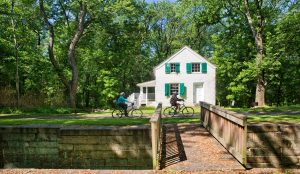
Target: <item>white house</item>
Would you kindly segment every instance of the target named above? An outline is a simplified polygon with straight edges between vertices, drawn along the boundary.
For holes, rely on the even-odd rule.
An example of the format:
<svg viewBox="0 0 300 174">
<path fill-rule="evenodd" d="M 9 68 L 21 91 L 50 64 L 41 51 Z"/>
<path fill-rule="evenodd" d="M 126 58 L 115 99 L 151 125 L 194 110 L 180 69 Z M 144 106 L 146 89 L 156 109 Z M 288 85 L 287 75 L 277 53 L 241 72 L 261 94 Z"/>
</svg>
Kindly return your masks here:
<svg viewBox="0 0 300 174">
<path fill-rule="evenodd" d="M 188 47 L 186 46 L 180 50 L 176 53 L 158 65 L 154 68 L 155 80 L 150 81 L 137 84 L 140 88 L 140 93 L 129 96 L 137 99 L 138 105 L 142 105 L 155 106 L 160 102 L 162 102 L 163 106 L 168 106 L 170 105 L 169 101 L 172 93 L 177 92 L 181 98 L 185 99 L 185 104 L 191 106 L 199 103 L 199 101 L 203 101 L 207 102 L 211 104 L 215 104 L 216 98 L 216 67 L 211 63 L 203 57 Z"/>
</svg>

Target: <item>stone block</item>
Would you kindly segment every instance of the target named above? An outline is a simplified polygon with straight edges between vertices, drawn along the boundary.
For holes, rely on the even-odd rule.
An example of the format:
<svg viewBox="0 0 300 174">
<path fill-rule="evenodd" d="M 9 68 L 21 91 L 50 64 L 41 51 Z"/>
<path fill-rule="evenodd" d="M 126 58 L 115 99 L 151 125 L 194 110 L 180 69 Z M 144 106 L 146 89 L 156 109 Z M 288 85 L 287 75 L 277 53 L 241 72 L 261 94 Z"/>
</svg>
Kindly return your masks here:
<svg viewBox="0 0 300 174">
<path fill-rule="evenodd" d="M 292 164 L 297 165 L 295 164 L 299 163 L 299 158 L 296 156 L 283 156 L 281 159 L 281 163 L 284 164 L 290 164 L 288 165 Z"/>
<path fill-rule="evenodd" d="M 261 148 L 248 148 L 247 151 L 247 156 L 251 157 L 254 156 L 281 156 L 281 149 L 277 149 Z"/>
<path fill-rule="evenodd" d="M 0 131 L 1 133 L 0 134 L 7 134 L 20 133 L 21 132 L 20 128 L 19 128 L 12 126 L 8 126 L 2 127 L 1 125 Z"/>
<path fill-rule="evenodd" d="M 42 141 L 44 142 L 37 141 L 34 141 L 30 142 L 26 143 L 25 142 L 26 146 L 40 148 L 58 148 L 58 143 L 56 142 L 50 142 Z"/>
<path fill-rule="evenodd" d="M 60 129 L 61 128 L 50 128 L 44 127 L 46 128 L 38 128 L 38 133 L 41 134 L 46 134 L 49 135 L 47 134 L 55 135 L 59 135 Z"/>
<path fill-rule="evenodd" d="M 65 144 L 107 144 L 107 140 L 108 141 L 106 136 L 62 136 L 60 139 L 60 143 Z"/>
<path fill-rule="evenodd" d="M 33 128 L 27 127 L 29 128 L 25 127 L 21 127 L 23 128 L 20 128 L 20 133 L 23 134 L 34 134 L 38 133 L 38 129 L 37 128 Z"/>
<path fill-rule="evenodd" d="M 47 142 L 56 141 L 54 142 L 58 141 L 58 137 L 57 134 L 51 134 L 53 133 L 49 134 L 51 133 L 48 134 L 44 133 L 40 133 L 38 134 L 37 135 L 36 140 L 39 141 L 49 141 Z"/>
<path fill-rule="evenodd" d="M 60 160 L 64 161 L 72 158 L 74 152 L 72 151 L 59 151 L 59 152 L 58 156 Z"/>
<path fill-rule="evenodd" d="M 283 149 L 283 155 L 286 156 L 284 155 L 293 156 L 300 156 L 300 142 L 294 143 L 296 142 L 290 142 L 291 144 L 287 146 L 284 146 Z"/>
<path fill-rule="evenodd" d="M 4 163 L 8 164 L 9 163 L 22 162 L 23 160 L 23 156 L 22 155 L 14 154 L 4 154 L 4 156 L 3 156 L 5 160 L 4 159 Z"/>
<path fill-rule="evenodd" d="M 145 165 L 144 161 L 139 159 L 140 158 L 128 158 L 128 165 L 131 166 L 144 166 Z"/>
<path fill-rule="evenodd" d="M 24 149 L 24 154 L 28 154 L 30 155 L 34 154 L 37 155 L 41 155 L 45 154 L 47 155 L 51 155 L 53 154 L 58 155 L 58 148 L 45 148 L 37 147 L 39 148 L 35 147 L 29 147 Z"/>
<path fill-rule="evenodd" d="M 5 146 L 1 146 L 3 147 L 7 147 L 12 148 L 15 149 L 13 148 L 20 149 L 24 147 L 26 142 L 22 141 L 7 141 L 7 145 Z"/>
<path fill-rule="evenodd" d="M 34 141 L 35 139 L 35 134 L 3 134 L 2 137 L 2 141 Z"/>
<path fill-rule="evenodd" d="M 103 159 L 99 160 L 99 159 L 95 160 L 91 160 L 90 164 L 90 168 L 93 169 L 100 169 L 104 167 L 105 165 L 105 160 Z"/>
<path fill-rule="evenodd" d="M 89 152 L 88 157 L 92 159 L 99 159 L 114 158 L 118 158 L 117 154 L 109 150 L 105 151 L 101 151 Z"/>
<path fill-rule="evenodd" d="M 58 165 L 57 168 L 66 169 L 64 168 L 69 168 L 69 170 L 72 166 L 71 165 L 71 160 L 73 159 L 67 158 L 61 158 L 61 156 L 56 160 L 58 161 Z"/>
<path fill-rule="evenodd" d="M 65 128 L 61 129 L 61 130 L 60 134 L 64 136 L 103 136 L 108 135 L 106 136 L 113 135 L 118 135 L 119 133 L 119 131 L 118 130 L 113 128 L 107 127 L 103 129 L 85 129 L 82 127 L 78 127 L 80 128 L 73 128 L 75 129 L 69 128 Z"/>
<path fill-rule="evenodd" d="M 270 132 L 266 133 L 248 133 L 248 136 L 247 147 L 269 147 L 275 149 L 281 148 L 282 146 L 282 139 L 281 132 Z"/>
<path fill-rule="evenodd" d="M 50 168 L 91 168 L 100 169 L 105 168 L 118 169 L 131 169 L 142 168 L 146 165 L 152 167 L 152 154 L 150 130 L 149 127 L 144 131 L 145 127 L 92 127 L 88 126 L 83 128 L 81 127 L 74 127 L 60 131 L 60 128 L 55 128 L 31 127 L 27 127 L 4 129 L 8 132 L 14 132 L 8 134 L 1 132 L 1 140 L 2 154 L 12 161 L 12 163 L 17 163 L 21 161 L 19 167 Z M 133 164 L 135 163 L 128 164 L 129 160 L 135 160 L 139 165 Z M 63 132 L 66 134 L 61 134 Z"/>
<path fill-rule="evenodd" d="M 275 168 L 273 167 L 277 168 L 282 167 L 278 164 L 279 165 L 274 165 L 270 163 L 248 163 L 247 161 L 247 167 L 250 168 Z"/>
<path fill-rule="evenodd" d="M 145 169 L 146 168 L 150 168 L 146 166 L 150 166 L 151 170 L 152 168 L 152 158 L 128 158 L 128 164 L 129 166 L 142 167 Z"/>
<path fill-rule="evenodd" d="M 300 124 L 280 124 L 280 128 L 284 136 L 287 136 L 293 139 L 293 140 L 298 139 L 300 139 Z"/>
<path fill-rule="evenodd" d="M 135 149 L 140 150 L 152 150 L 152 146 L 151 142 L 146 142 L 143 144 L 139 144 L 133 147 L 135 147 Z"/>
<path fill-rule="evenodd" d="M 247 128 L 248 130 L 248 132 L 262 133 L 269 132 L 276 132 L 280 131 L 280 129 L 279 125 L 272 123 L 257 123 L 253 124 L 248 124 Z"/>
<path fill-rule="evenodd" d="M 58 148 L 59 148 L 60 151 L 72 151 L 74 148 L 73 144 L 59 144 Z"/>
<path fill-rule="evenodd" d="M 128 161 L 127 158 L 107 158 L 109 159 L 105 159 L 105 165 L 108 166 L 126 166 L 128 165 Z"/>
<path fill-rule="evenodd" d="M 247 156 L 247 163 L 268 163 L 272 165 L 273 166 L 280 166 L 280 162 L 281 158 L 280 156 L 259 156 L 251 157 Z"/>
<path fill-rule="evenodd" d="M 300 141 L 291 140 L 287 139 L 284 139 L 283 142 L 283 155 L 289 154 L 288 155 L 300 156 Z"/>
<path fill-rule="evenodd" d="M 85 138 L 84 136 L 61 136 L 60 139 L 59 143 L 62 144 L 84 144 L 87 142 L 83 141 L 86 139 Z"/>
<path fill-rule="evenodd" d="M 76 143 L 74 146 L 74 151 L 91 151 L 106 150 L 112 150 L 112 147 L 108 145 L 95 145 L 91 144 L 93 145 L 79 144 L 77 145 Z"/>
<path fill-rule="evenodd" d="M 7 154 L 22 154 L 23 152 L 23 148 L 19 148 L 9 147 L 8 148 L 4 148 L 2 149 L 2 153 Z"/>
</svg>

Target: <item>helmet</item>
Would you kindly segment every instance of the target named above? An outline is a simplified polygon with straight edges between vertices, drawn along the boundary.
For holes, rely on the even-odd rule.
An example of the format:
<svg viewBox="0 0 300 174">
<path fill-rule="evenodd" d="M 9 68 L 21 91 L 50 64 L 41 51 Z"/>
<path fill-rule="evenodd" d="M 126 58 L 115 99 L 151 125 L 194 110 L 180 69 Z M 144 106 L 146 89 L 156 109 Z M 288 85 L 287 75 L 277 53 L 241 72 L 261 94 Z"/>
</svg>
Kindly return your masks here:
<svg viewBox="0 0 300 174">
<path fill-rule="evenodd" d="M 122 96 L 126 94 L 123 92 L 120 93 L 121 97 Z"/>
</svg>

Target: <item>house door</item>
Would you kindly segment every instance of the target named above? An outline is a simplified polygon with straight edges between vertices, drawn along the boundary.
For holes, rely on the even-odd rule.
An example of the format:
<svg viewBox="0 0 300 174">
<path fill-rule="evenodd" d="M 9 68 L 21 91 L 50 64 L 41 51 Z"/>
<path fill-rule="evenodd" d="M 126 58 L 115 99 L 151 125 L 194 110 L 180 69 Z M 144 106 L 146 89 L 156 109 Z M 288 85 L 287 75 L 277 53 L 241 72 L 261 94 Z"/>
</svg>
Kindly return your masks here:
<svg viewBox="0 0 300 174">
<path fill-rule="evenodd" d="M 194 103 L 199 103 L 199 101 L 204 101 L 204 94 L 203 83 L 198 83 L 194 85 Z"/>
</svg>

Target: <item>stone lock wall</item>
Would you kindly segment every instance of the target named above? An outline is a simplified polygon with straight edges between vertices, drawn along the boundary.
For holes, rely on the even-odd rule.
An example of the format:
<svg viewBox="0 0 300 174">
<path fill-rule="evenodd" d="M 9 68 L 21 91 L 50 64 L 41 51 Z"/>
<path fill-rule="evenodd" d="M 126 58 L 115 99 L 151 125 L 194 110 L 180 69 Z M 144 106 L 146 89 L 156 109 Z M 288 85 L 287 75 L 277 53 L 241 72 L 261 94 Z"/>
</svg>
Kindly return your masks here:
<svg viewBox="0 0 300 174">
<path fill-rule="evenodd" d="M 273 167 L 292 166 L 296 166 L 300 167 L 300 124 L 283 124 L 261 123 L 255 124 L 249 124 L 248 127 L 247 157 L 247 164 L 251 167 Z"/>
<path fill-rule="evenodd" d="M 5 168 L 78 168 L 101 169 L 152 169 L 152 160 L 151 131 L 150 126 L 113 127 L 105 126 L 70 126 L 66 127 L 56 126 L 45 126 L 38 125 L 34 126 L 4 126 L 0 127 L 0 146 L 1 150 L 0 161 L 0 167 Z"/>
</svg>

